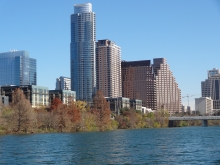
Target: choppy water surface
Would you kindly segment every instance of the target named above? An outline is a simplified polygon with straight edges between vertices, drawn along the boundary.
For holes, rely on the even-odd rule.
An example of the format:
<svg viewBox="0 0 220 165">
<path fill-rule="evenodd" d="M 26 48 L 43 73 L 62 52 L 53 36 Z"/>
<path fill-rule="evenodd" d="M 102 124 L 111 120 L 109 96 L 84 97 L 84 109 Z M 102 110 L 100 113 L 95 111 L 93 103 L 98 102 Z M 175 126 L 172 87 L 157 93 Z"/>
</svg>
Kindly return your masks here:
<svg viewBox="0 0 220 165">
<path fill-rule="evenodd" d="M 0 164 L 80 164 L 207 164 L 220 164 L 220 127 L 186 127 L 184 128 L 147 129 L 131 130 L 119 130 L 107 132 L 72 133 L 35 134 L 31 135 L 6 135 L 0 136 Z"/>
</svg>

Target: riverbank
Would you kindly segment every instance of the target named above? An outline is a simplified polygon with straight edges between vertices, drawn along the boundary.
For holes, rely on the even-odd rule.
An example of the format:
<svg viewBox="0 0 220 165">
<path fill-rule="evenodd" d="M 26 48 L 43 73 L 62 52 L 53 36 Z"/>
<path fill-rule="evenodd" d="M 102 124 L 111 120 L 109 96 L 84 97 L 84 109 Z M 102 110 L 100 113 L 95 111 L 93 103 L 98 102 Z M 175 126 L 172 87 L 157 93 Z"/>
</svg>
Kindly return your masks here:
<svg viewBox="0 0 220 165">
<path fill-rule="evenodd" d="M 18 134 L 40 134 L 57 133 L 61 133 L 61 131 L 60 130 L 52 129 L 37 129 L 33 130 L 30 132 L 26 132 L 22 131 L 18 132 L 7 132 L 7 130 L 2 129 L 1 125 L 0 128 L 0 135 Z M 112 120 L 112 121 L 117 128 L 116 127 L 113 129 L 106 129 L 105 131 L 121 130 L 138 129 L 158 128 L 168 128 L 168 123 L 162 127 L 158 127 L 158 126 L 159 125 L 155 124 L 156 127 L 150 127 L 152 126 L 145 127 L 147 126 L 141 127 L 120 128 L 119 125 L 116 120 Z M 200 126 L 202 125 L 201 121 L 175 121 L 173 127 L 187 127 Z M 101 131 L 97 128 L 89 131 L 87 130 L 80 129 L 77 131 L 68 131 L 64 129 L 63 129 L 62 133 L 80 132 L 96 132 Z M 220 121 L 213 120 L 209 120 L 209 126 L 220 126 Z"/>
</svg>

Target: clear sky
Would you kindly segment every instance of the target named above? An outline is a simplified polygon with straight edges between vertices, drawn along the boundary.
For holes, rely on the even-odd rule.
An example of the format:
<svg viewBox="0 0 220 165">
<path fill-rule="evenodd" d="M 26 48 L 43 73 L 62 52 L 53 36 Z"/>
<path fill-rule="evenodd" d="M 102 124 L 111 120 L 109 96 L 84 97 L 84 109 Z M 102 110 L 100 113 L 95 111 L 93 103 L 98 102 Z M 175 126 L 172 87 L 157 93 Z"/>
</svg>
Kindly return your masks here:
<svg viewBox="0 0 220 165">
<path fill-rule="evenodd" d="M 74 11 L 74 4 L 78 4 L 90 2 L 93 6 L 93 10 L 96 14 L 96 39 L 110 39 L 122 48 L 122 60 L 132 61 L 137 60 L 151 60 L 154 58 L 166 58 L 176 80 L 182 92 L 182 96 L 188 95 L 196 95 L 189 98 L 191 106 L 194 106 L 194 97 L 201 97 L 201 82 L 207 78 L 207 70 L 215 68 L 220 69 L 220 0 L 133 0 L 93 0 L 89 1 L 73 0 L 39 0 L 35 1 L 25 0 L 0 0 L 0 52 L 7 52 L 12 49 L 29 51 L 30 57 L 37 59 L 37 85 L 49 87 L 49 89 L 54 89 L 56 79 L 60 76 L 65 76 L 70 77 L 70 16 Z M 182 99 L 183 104 L 187 105 L 187 98 Z"/>
</svg>

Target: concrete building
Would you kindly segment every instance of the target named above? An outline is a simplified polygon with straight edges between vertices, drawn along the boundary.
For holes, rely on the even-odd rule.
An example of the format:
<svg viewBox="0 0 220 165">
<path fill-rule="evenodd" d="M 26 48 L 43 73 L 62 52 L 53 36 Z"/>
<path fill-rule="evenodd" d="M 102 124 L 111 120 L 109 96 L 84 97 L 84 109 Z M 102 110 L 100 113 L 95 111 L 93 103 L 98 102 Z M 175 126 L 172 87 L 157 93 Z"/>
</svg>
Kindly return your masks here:
<svg viewBox="0 0 220 165">
<path fill-rule="evenodd" d="M 9 102 L 12 102 L 13 100 L 13 95 L 14 91 L 18 88 L 22 90 L 27 99 L 28 100 L 29 100 L 33 108 L 34 107 L 49 106 L 49 92 L 47 87 L 43 87 L 34 85 L 23 85 L 19 86 L 1 86 L 1 95 L 8 96 L 9 98 Z"/>
<path fill-rule="evenodd" d="M 186 113 L 187 111 L 187 106 L 182 105 L 182 113 Z"/>
<path fill-rule="evenodd" d="M 67 77 L 60 76 L 60 77 L 56 79 L 56 90 L 71 90 L 71 79 Z"/>
<path fill-rule="evenodd" d="M 122 96 L 127 97 L 133 99 L 138 99 L 142 100 L 143 106 L 149 108 L 153 110 L 158 110 L 162 108 L 168 110 L 170 114 L 176 113 L 177 112 L 181 112 L 182 107 L 181 106 L 181 92 L 171 71 L 168 64 L 167 65 L 166 59 L 162 58 L 153 59 L 152 66 L 150 60 L 138 61 L 132 61 L 130 62 L 122 61 Z"/>
<path fill-rule="evenodd" d="M 113 98 L 122 96 L 121 71 L 121 48 L 114 43 L 113 41 L 107 40 L 99 40 L 96 44 L 96 74 L 97 90 L 98 90 L 102 91 L 104 96 L 107 97 L 111 97 Z"/>
<path fill-rule="evenodd" d="M 198 98 L 195 98 L 195 111 L 198 112 L 202 115 L 206 115 L 207 114 L 211 115 L 212 114 L 213 106 L 213 100 L 209 97 L 202 97 Z"/>
<path fill-rule="evenodd" d="M 205 79 L 207 80 L 201 82 L 201 85 L 202 97 L 211 97 L 211 98 L 213 101 L 213 109 L 216 110 L 220 110 L 220 89 L 219 91 L 220 85 L 220 75 L 219 70 L 214 68 L 213 70 L 208 71 L 208 79 Z"/>
<path fill-rule="evenodd" d="M 0 53 L 0 86 L 11 85 L 37 85 L 37 78 L 36 63 L 36 59 L 34 59 L 29 57 L 29 53 L 26 51 L 21 51 L 13 50 L 13 51 L 2 53 Z"/>
<path fill-rule="evenodd" d="M 123 108 L 127 108 L 130 109 L 130 99 L 128 98 L 120 97 L 114 98 L 110 98 L 106 97 L 106 101 L 109 103 L 109 107 L 111 111 L 112 111 L 116 114 L 118 115 L 120 114 L 120 110 Z"/>
<path fill-rule="evenodd" d="M 131 109 L 142 111 L 142 100 L 135 99 L 131 99 L 130 102 L 130 108 L 133 108 Z"/>
<path fill-rule="evenodd" d="M 9 105 L 9 97 L 8 96 L 4 96 L 0 95 L 0 109 L 2 104 L 3 105 L 5 106 Z"/>
<path fill-rule="evenodd" d="M 170 114 L 173 114 L 177 112 L 180 113 L 181 111 L 181 92 L 175 79 L 172 73 L 168 64 L 167 63 L 166 59 L 162 58 L 156 58 L 158 59 L 153 59 L 153 68 L 155 76 L 156 83 L 157 103 L 157 109 L 159 109 L 162 107 L 167 110 L 168 110 Z"/>
<path fill-rule="evenodd" d="M 49 90 L 49 102 L 51 103 L 53 99 L 57 98 L 61 100 L 63 103 L 63 104 L 67 104 L 67 105 L 72 101 L 76 101 L 76 93 L 75 91 L 65 90 Z"/>
<path fill-rule="evenodd" d="M 80 100 L 84 100 L 90 102 L 92 101 L 92 97 L 96 90 L 96 77 L 95 52 L 96 30 L 95 14 L 92 10 L 92 3 L 87 3 L 85 4 L 78 4 L 74 5 L 74 14 L 71 15 L 71 36 L 70 51 L 70 55 L 71 63 L 70 61 L 71 75 L 71 90 L 76 91 L 76 98 Z"/>
<path fill-rule="evenodd" d="M 187 112 L 189 115 L 192 114 L 192 110 L 193 111 L 191 107 L 192 106 L 187 106 L 186 108 Z"/>
<path fill-rule="evenodd" d="M 145 113 L 143 114 L 154 112 L 152 109 L 144 107 L 142 107 L 142 113 Z"/>
</svg>

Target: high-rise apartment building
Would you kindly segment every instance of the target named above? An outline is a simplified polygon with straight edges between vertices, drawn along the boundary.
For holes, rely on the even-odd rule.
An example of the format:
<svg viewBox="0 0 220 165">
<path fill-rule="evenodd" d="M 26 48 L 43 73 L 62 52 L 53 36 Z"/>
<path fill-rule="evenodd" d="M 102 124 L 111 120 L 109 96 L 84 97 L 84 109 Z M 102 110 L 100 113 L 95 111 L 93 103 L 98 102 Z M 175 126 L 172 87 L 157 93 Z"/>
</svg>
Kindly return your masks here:
<svg viewBox="0 0 220 165">
<path fill-rule="evenodd" d="M 156 89 L 157 105 L 157 109 L 163 108 L 169 111 L 170 113 L 181 112 L 182 107 L 181 104 L 181 92 L 175 79 L 167 63 L 166 59 L 162 58 L 155 58 L 157 59 L 153 59 L 153 70 L 155 75 L 156 85 Z"/>
<path fill-rule="evenodd" d="M 127 97 L 131 99 L 138 99 L 142 100 L 142 105 L 145 107 L 150 108 L 154 110 L 164 109 L 168 110 L 170 114 L 177 112 L 181 112 L 181 92 L 172 74 L 166 61 L 167 60 L 163 58 L 153 59 L 154 64 L 153 62 L 152 66 L 150 60 L 138 61 L 127 62 L 123 61 L 122 64 L 122 96 Z"/>
<path fill-rule="evenodd" d="M 207 80 L 201 82 L 201 87 L 202 97 L 210 97 L 213 101 L 213 109 L 216 110 L 220 109 L 220 89 L 219 91 L 220 87 L 220 71 L 218 69 L 214 68 L 213 70 L 209 70 L 208 73 L 208 79 L 205 79 Z"/>
<path fill-rule="evenodd" d="M 216 68 L 214 68 L 211 70 L 206 71 L 208 72 L 208 79 L 205 79 L 207 80 L 201 82 L 201 85 L 202 97 L 211 97 L 211 93 L 210 93 L 211 91 L 210 86 L 211 86 L 210 82 L 211 83 L 210 81 L 212 76 L 217 75 L 219 75 L 220 74 L 220 70 Z"/>
<path fill-rule="evenodd" d="M 74 5 L 74 14 L 71 15 L 71 38 L 70 51 L 70 55 L 71 63 L 70 61 L 71 75 L 71 90 L 76 91 L 76 98 L 82 100 L 91 101 L 93 95 L 95 91 L 96 83 L 96 76 L 95 55 L 95 51 L 96 31 L 95 14 L 92 10 L 92 3 L 87 3 L 85 4 L 80 4 Z"/>
<path fill-rule="evenodd" d="M 7 85 L 36 85 L 37 83 L 36 61 L 37 60 L 29 57 L 29 53 L 26 51 L 19 51 L 13 50 L 13 51 L 2 53 L 0 53 L 0 86 Z"/>
<path fill-rule="evenodd" d="M 96 73 L 97 77 L 96 78 L 97 86 L 97 90 L 101 90 L 103 93 L 105 97 L 111 97 L 113 98 L 122 96 L 121 77 L 121 48 L 114 43 L 113 41 L 107 40 L 99 40 L 96 44 Z"/>
<path fill-rule="evenodd" d="M 56 90 L 71 90 L 71 79 L 67 77 L 60 76 L 60 77 L 56 79 Z"/>
<path fill-rule="evenodd" d="M 122 73 L 122 96 L 125 97 L 132 99 L 138 99 L 142 100 L 142 105 L 145 107 L 150 108 L 154 110 L 156 110 L 157 106 L 156 105 L 156 82 L 154 78 L 153 68 L 152 68 L 150 60 L 145 60 L 143 61 L 129 61 L 131 62 L 122 61 L 121 65 Z"/>
</svg>

